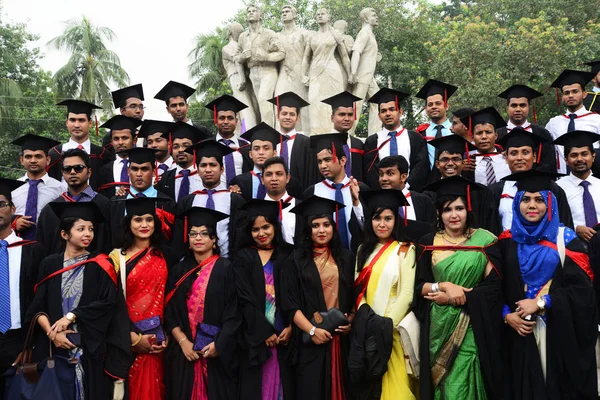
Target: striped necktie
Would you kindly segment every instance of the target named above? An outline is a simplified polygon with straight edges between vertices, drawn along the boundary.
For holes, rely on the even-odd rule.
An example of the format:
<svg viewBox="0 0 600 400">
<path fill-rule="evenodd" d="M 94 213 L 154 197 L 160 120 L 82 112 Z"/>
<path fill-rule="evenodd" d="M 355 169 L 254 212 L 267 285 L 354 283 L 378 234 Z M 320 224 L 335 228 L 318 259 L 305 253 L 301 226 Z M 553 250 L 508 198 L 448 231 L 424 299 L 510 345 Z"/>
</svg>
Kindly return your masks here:
<svg viewBox="0 0 600 400">
<path fill-rule="evenodd" d="M 486 162 L 486 174 L 487 184 L 488 186 L 493 184 L 496 183 L 496 178 L 493 166 L 493 162 L 491 157 L 489 156 L 484 156 L 482 161 Z"/>
</svg>

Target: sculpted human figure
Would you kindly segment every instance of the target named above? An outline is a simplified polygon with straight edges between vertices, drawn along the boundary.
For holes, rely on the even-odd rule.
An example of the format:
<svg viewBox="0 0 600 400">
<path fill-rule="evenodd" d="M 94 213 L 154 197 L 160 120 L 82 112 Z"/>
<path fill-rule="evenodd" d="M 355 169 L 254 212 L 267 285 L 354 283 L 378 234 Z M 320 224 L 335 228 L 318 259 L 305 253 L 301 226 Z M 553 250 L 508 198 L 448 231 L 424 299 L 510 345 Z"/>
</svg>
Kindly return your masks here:
<svg viewBox="0 0 600 400">
<path fill-rule="evenodd" d="M 246 84 L 246 79 L 243 67 L 236 60 L 238 56 L 238 39 L 243 30 L 243 26 L 235 21 L 227 26 L 227 36 L 228 44 L 223 47 L 222 52 L 222 62 L 227 74 L 234 97 L 248 106 L 239 113 L 247 129 L 254 127 L 257 123 L 256 109 L 254 107 L 255 100 L 252 86 Z M 238 89 L 245 85 L 245 90 Z"/>
<path fill-rule="evenodd" d="M 248 29 L 241 33 L 238 44 L 240 54 L 238 60 L 241 64 L 246 66 L 249 71 L 249 77 L 252 84 L 259 108 L 261 121 L 275 127 L 275 118 L 273 110 L 273 105 L 267 101 L 273 97 L 278 76 L 277 63 L 283 60 L 285 56 L 284 48 L 279 44 L 276 33 L 261 26 L 261 11 L 255 6 L 251 5 L 247 7 Z M 241 85 L 240 90 L 245 90 L 245 85 Z"/>
<path fill-rule="evenodd" d="M 330 133 L 332 128 L 330 106 L 320 101 L 346 90 L 347 84 L 342 73 L 345 69 L 347 76 L 350 76 L 350 64 L 348 54 L 342 38 L 331 26 L 329 13 L 327 9 L 318 9 L 316 15 L 316 20 L 320 29 L 311 36 L 305 50 L 302 66 L 303 76 L 302 83 L 308 87 L 308 96 L 311 130 L 311 134 Z M 339 55 L 342 65 L 336 60 L 335 53 Z"/>
<path fill-rule="evenodd" d="M 354 38 L 350 35 L 346 34 L 348 23 L 344 20 L 338 20 L 333 23 L 333 27 L 335 31 L 339 33 L 342 39 L 347 52 L 350 57 L 352 49 L 354 42 Z M 348 82 L 348 77 L 345 70 L 343 68 L 342 70 L 344 77 L 344 82 Z M 336 59 L 341 66 L 341 61 L 340 57 L 336 54 Z M 349 86 L 347 84 L 347 89 Z"/>
</svg>

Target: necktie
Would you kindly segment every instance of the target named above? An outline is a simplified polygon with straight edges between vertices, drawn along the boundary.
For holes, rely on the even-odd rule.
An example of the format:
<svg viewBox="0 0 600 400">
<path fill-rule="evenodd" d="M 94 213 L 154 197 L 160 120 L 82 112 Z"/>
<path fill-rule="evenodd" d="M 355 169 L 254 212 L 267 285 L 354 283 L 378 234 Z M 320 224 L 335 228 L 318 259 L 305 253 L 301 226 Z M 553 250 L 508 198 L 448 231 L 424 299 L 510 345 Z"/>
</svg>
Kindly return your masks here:
<svg viewBox="0 0 600 400">
<path fill-rule="evenodd" d="M 348 144 L 344 144 L 343 147 L 344 154 L 346 158 L 345 172 L 348 177 L 352 176 L 352 164 L 350 148 Z"/>
<path fill-rule="evenodd" d="M 256 174 L 259 183 L 257 191 L 257 197 L 255 198 L 262 200 L 265 198 L 266 194 L 266 188 L 260 179 L 262 175 L 262 172 L 260 172 Z"/>
<path fill-rule="evenodd" d="M 289 167 L 289 156 L 288 151 L 287 140 L 282 140 L 280 150 L 280 156 L 284 159 L 287 166 Z M 281 135 L 283 136 L 288 139 L 289 139 L 289 136 L 285 135 Z"/>
<path fill-rule="evenodd" d="M 205 207 L 208 209 L 215 210 L 215 205 L 213 197 L 213 195 L 215 192 L 215 190 L 213 189 L 208 189 L 204 191 L 206 192 L 208 196 Z"/>
<path fill-rule="evenodd" d="M 25 216 L 30 216 L 32 222 L 36 222 L 37 218 L 38 196 L 38 185 L 41 180 L 33 180 L 28 180 L 29 186 L 25 210 Z M 34 225 L 28 229 L 22 234 L 22 238 L 26 240 L 31 240 L 35 238 L 36 225 Z"/>
<path fill-rule="evenodd" d="M 83 193 L 81 193 L 78 195 L 71 195 L 68 191 L 67 194 L 74 202 L 78 202 L 83 195 Z"/>
<path fill-rule="evenodd" d="M 390 136 L 390 156 L 394 156 L 398 155 L 398 147 L 396 135 L 398 133 L 395 131 L 393 131 L 388 133 L 388 136 Z"/>
<path fill-rule="evenodd" d="M 585 220 L 586 226 L 590 228 L 598 224 L 596 209 L 593 197 L 589 191 L 590 182 L 586 181 L 582 181 L 579 185 L 583 187 L 583 204 Z"/>
<path fill-rule="evenodd" d="M 436 125 L 434 129 L 436 130 L 435 139 L 439 139 L 439 138 L 443 137 L 442 132 L 442 131 L 444 127 L 441 125 Z"/>
<path fill-rule="evenodd" d="M 120 182 L 129 182 L 128 171 L 128 160 L 126 159 L 124 159 L 121 161 L 123 164 L 120 176 Z"/>
<path fill-rule="evenodd" d="M 493 162 L 490 156 L 484 156 L 482 160 L 486 162 L 486 174 L 487 184 L 488 186 L 494 183 L 496 183 L 496 178 L 493 166 Z"/>
<path fill-rule="evenodd" d="M 77 149 L 84 150 L 84 149 L 83 145 L 79 144 L 77 147 Z"/>
<path fill-rule="evenodd" d="M 7 247 L 9 243 L 4 240 L 0 240 L 0 331 L 3 335 L 11 328 L 11 309 L 10 302 L 11 298 L 10 293 L 10 287 L 9 260 Z"/>
<path fill-rule="evenodd" d="M 350 243 L 347 225 L 346 219 L 345 208 L 340 210 L 336 213 L 337 217 L 336 222 L 338 226 L 338 231 L 342 245 L 346 249 L 350 250 Z M 335 201 L 345 205 L 342 191 L 343 185 L 342 183 L 332 184 L 335 189 Z"/>
<path fill-rule="evenodd" d="M 574 113 L 570 113 L 569 116 L 570 121 L 569 122 L 567 132 L 575 131 L 575 119 L 577 118 L 577 114 Z"/>
<path fill-rule="evenodd" d="M 229 185 L 231 181 L 236 175 L 235 167 L 235 163 L 233 153 L 225 155 L 225 172 L 227 185 Z M 223 143 L 230 148 L 233 143 L 235 143 L 231 140 L 227 139 L 221 139 L 222 144 Z"/>
<path fill-rule="evenodd" d="M 140 192 L 136 194 L 135 197 L 138 198 L 143 198 L 148 197 L 143 193 Z"/>
<path fill-rule="evenodd" d="M 184 169 L 180 171 L 181 175 L 182 175 L 180 187 L 177 200 L 178 201 L 189 194 L 190 186 L 190 179 L 189 181 L 190 171 L 185 169 Z"/>
<path fill-rule="evenodd" d="M 162 163 L 158 165 L 158 169 L 163 171 L 162 172 L 161 175 L 168 170 L 168 166 L 166 164 Z"/>
<path fill-rule="evenodd" d="M 400 206 L 398 210 L 398 213 L 400 217 L 400 219 L 404 220 L 405 216 L 405 208 L 404 206 Z"/>
</svg>

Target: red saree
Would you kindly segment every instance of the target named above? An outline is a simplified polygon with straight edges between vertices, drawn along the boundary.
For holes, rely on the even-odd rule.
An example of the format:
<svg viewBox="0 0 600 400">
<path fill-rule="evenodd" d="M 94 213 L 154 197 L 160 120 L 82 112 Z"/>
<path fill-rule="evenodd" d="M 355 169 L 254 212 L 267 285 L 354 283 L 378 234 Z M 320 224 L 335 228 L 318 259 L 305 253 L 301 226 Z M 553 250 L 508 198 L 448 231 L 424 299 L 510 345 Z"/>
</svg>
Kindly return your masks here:
<svg viewBox="0 0 600 400">
<path fill-rule="evenodd" d="M 146 249 L 134 255 L 126 262 L 128 269 L 134 265 L 127 278 L 126 287 L 128 312 L 130 319 L 134 323 L 156 316 L 160 317 L 162 324 L 163 320 L 165 288 L 168 274 L 165 258 L 155 255 L 152 250 Z M 163 354 L 138 354 L 129 372 L 129 399 L 160 400 L 165 399 Z"/>
</svg>

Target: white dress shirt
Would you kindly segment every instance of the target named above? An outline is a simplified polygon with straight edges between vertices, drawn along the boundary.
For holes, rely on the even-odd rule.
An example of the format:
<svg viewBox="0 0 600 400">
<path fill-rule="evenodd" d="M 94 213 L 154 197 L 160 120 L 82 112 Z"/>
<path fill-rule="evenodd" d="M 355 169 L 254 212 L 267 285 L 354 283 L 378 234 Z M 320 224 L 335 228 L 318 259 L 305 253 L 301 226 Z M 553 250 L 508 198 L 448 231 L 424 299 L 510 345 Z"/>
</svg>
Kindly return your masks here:
<svg viewBox="0 0 600 400">
<path fill-rule="evenodd" d="M 518 191 L 516 181 L 505 181 L 501 199 L 500 200 L 499 210 L 499 214 L 501 218 L 502 228 L 503 231 L 511 229 L 512 224 L 513 212 L 513 201 L 514 197 Z"/>
<path fill-rule="evenodd" d="M 494 173 L 497 182 L 506 176 L 511 174 L 511 172 L 506 161 L 504 154 L 495 150 L 494 153 L 487 155 L 491 160 Z M 470 152 L 470 155 L 476 155 L 475 160 L 476 165 L 475 170 L 475 181 L 480 184 L 487 185 L 487 174 L 486 170 L 487 166 L 487 161 L 484 161 L 484 156 L 479 156 L 479 151 L 475 150 Z"/>
<path fill-rule="evenodd" d="M 113 182 L 121 182 L 121 173 L 124 163 L 128 161 L 128 159 L 126 158 L 122 158 L 118 155 L 117 155 L 115 160 L 113 163 Z M 115 190 L 118 190 L 118 187 L 115 187 Z"/>
<path fill-rule="evenodd" d="M 10 299 L 11 325 L 10 329 L 17 329 L 21 328 L 21 318 L 20 295 L 20 284 L 21 266 L 22 246 L 16 246 L 7 248 L 9 260 L 9 277 Z M 9 245 L 22 240 L 14 231 L 11 231 L 10 235 L 4 239 Z"/>
<path fill-rule="evenodd" d="M 51 177 L 47 173 L 42 177 L 38 187 L 37 216 L 38 218 L 41 212 L 41 211 L 45 205 L 59 197 L 63 193 L 61 182 Z M 25 215 L 26 205 L 30 185 L 26 183 L 15 190 L 11 193 L 12 199 L 16 209 L 15 215 Z M 26 182 L 30 179 L 25 175 L 17 180 Z"/>
<path fill-rule="evenodd" d="M 228 257 L 229 243 L 229 224 L 230 218 L 225 219 L 220 221 L 216 225 L 218 240 L 217 246 L 218 245 L 220 249 L 220 255 L 224 257 Z M 225 192 L 213 193 L 213 200 L 215 204 L 215 210 L 230 215 L 231 213 L 231 193 L 227 191 Z M 206 203 L 208 199 L 208 196 L 203 194 L 194 195 L 193 206 L 196 207 L 206 207 Z M 228 189 L 223 183 L 213 189 L 219 191 Z M 203 185 L 200 190 L 207 190 Z"/>
<path fill-rule="evenodd" d="M 398 147 L 398 154 L 404 157 L 408 163 L 409 167 L 409 174 L 410 172 L 410 164 L 411 148 L 409 135 L 407 130 L 401 126 L 400 126 L 397 131 L 396 139 Z M 379 147 L 387 140 L 391 138 L 388 135 L 391 131 L 385 128 L 382 129 L 382 130 L 376 133 L 377 137 L 377 148 L 380 148 L 378 154 L 380 160 L 390 155 L 390 145 L 389 140 L 383 147 Z"/>
<path fill-rule="evenodd" d="M 294 239 L 296 224 L 296 214 L 291 213 L 290 210 L 296 206 L 296 199 L 290 196 L 286 191 L 282 197 L 281 200 L 285 202 L 291 204 L 282 210 L 282 218 L 281 225 L 283 237 L 286 242 L 290 244 L 294 245 Z M 268 192 L 264 200 L 271 201 L 279 201 L 270 197 Z"/>
<path fill-rule="evenodd" d="M 82 146 L 84 151 L 89 155 L 91 152 L 91 142 L 89 138 L 81 144 L 74 141 L 71 137 L 68 142 L 62 145 L 62 152 L 64 153 L 65 151 L 78 148 L 80 144 Z"/>
<path fill-rule="evenodd" d="M 201 180 L 199 176 L 196 172 L 197 170 L 195 165 L 193 165 L 187 170 L 190 170 L 192 174 L 189 175 L 190 189 L 188 194 L 198 190 L 201 190 L 203 186 Z M 175 182 L 175 201 L 178 202 L 179 200 L 179 192 L 181 184 L 183 178 L 181 177 L 178 178 L 184 168 L 178 166 L 176 167 Z"/>
<path fill-rule="evenodd" d="M 402 191 L 402 192 L 406 199 L 408 204 L 406 207 L 406 218 L 410 220 L 417 220 L 416 216 L 416 212 L 413 204 L 413 200 L 410 192 L 408 188 L 406 186 Z"/>
<path fill-rule="evenodd" d="M 575 130 L 581 130 L 588 131 L 600 134 L 600 115 L 595 113 L 591 113 L 583 106 L 574 113 L 578 115 L 578 119 L 575 119 Z M 554 140 L 568 132 L 567 131 L 570 120 L 569 116 L 570 112 L 553 117 L 546 126 L 546 128 L 551 134 Z M 557 161 L 557 172 L 562 173 L 566 173 L 566 164 L 564 158 L 564 147 L 559 145 L 555 145 Z M 598 148 L 598 143 L 594 143 L 594 148 Z"/>
<path fill-rule="evenodd" d="M 529 132 L 533 132 L 532 128 L 530 123 L 526 120 L 525 121 L 522 125 L 518 126 L 513 123 L 509 120 L 507 122 L 507 132 L 509 132 L 518 127 L 525 130 Z"/>
<path fill-rule="evenodd" d="M 580 184 L 583 180 L 575 176 L 572 173 L 560 179 L 556 182 L 564 191 L 567 197 L 575 227 L 580 226 L 586 226 L 583 202 L 583 195 L 584 189 Z M 594 201 L 597 219 L 600 223 L 600 179 L 594 177 L 590 174 L 586 180 L 590 183 L 588 189 Z"/>
<path fill-rule="evenodd" d="M 228 139 L 223 138 L 219 133 L 217 133 L 215 139 L 218 142 L 225 145 L 224 140 L 230 140 L 234 143 L 227 147 L 229 147 L 236 150 L 245 145 L 245 143 L 241 143 L 239 139 L 235 135 Z M 243 160 L 242 154 L 238 151 L 234 151 L 232 154 L 233 156 L 235 168 L 235 176 L 242 174 Z M 221 176 L 221 183 L 226 185 L 227 184 L 226 180 L 227 176 L 226 169 L 225 157 L 223 157 L 223 166 L 224 170 Z"/>
</svg>

